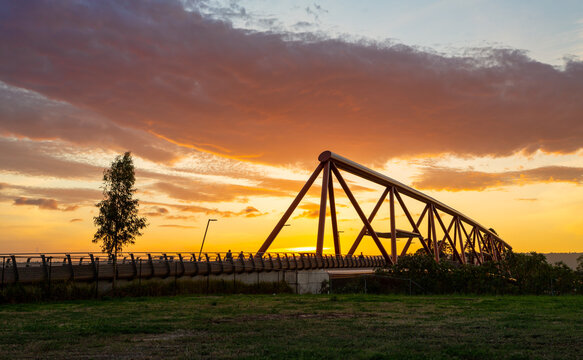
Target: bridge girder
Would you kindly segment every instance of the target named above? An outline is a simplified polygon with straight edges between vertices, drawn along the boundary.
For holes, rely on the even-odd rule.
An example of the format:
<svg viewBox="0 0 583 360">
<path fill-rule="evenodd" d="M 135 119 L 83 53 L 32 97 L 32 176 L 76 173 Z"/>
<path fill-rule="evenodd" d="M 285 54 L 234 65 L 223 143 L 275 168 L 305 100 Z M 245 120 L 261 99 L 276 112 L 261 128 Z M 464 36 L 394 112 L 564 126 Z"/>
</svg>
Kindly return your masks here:
<svg viewBox="0 0 583 360">
<path fill-rule="evenodd" d="M 498 261 L 504 253 L 512 249 L 498 234 L 458 211 L 427 195 L 392 178 L 329 151 L 325 151 L 318 156 L 319 164 L 268 237 L 257 252 L 259 256 L 265 254 L 277 236 L 318 176 L 323 172 L 316 249 L 316 255 L 322 257 L 327 203 L 329 199 L 335 255 L 342 255 L 338 237 L 337 218 L 333 182 L 333 177 L 335 177 L 363 223 L 363 227 L 349 250 L 348 255 L 353 256 L 364 235 L 371 236 L 379 250 L 387 262 L 395 264 L 400 256 L 405 256 L 414 238 L 418 239 L 424 250 L 438 261 L 447 243 L 451 247 L 453 259 L 461 263 L 476 263 L 481 264 L 488 260 Z M 339 170 L 349 173 L 382 186 L 385 188 L 372 212 L 366 217 Z M 371 224 L 388 195 L 389 196 L 390 216 L 390 233 L 375 232 Z M 403 195 L 426 205 L 416 222 L 403 200 Z M 396 229 L 395 199 L 412 227 L 412 231 Z M 406 237 L 407 241 L 398 255 L 397 249 L 397 237 Z M 390 255 L 383 245 L 379 237 L 390 238 Z M 419 227 L 427 216 L 427 232 L 425 237 Z M 451 220 L 447 228 L 439 212 L 451 216 Z M 437 238 L 438 225 L 444 235 L 440 242 Z M 471 229 L 468 234 L 466 226 Z"/>
</svg>

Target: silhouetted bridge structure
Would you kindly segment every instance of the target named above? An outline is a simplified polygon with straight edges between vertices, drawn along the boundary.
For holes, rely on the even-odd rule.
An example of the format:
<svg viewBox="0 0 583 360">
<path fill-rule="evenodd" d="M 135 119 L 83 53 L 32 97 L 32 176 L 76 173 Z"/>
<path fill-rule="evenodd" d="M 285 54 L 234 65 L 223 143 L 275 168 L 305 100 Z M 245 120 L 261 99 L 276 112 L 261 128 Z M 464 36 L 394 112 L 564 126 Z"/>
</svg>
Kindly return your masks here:
<svg viewBox="0 0 583 360">
<path fill-rule="evenodd" d="M 201 258 L 197 254 L 181 252 L 169 253 L 122 253 L 117 260 L 117 278 L 124 280 L 207 276 L 242 275 L 254 273 L 277 274 L 277 280 L 289 280 L 285 273 L 294 272 L 296 284 L 300 282 L 298 272 L 321 274 L 323 270 L 338 269 L 369 270 L 397 263 L 400 256 L 407 255 L 413 241 L 419 241 L 422 250 L 432 256 L 438 262 L 446 256 L 451 260 L 466 264 L 482 264 L 488 261 L 498 261 L 511 247 L 494 232 L 454 209 L 426 195 L 393 179 L 326 150 L 319 157 L 320 163 L 265 241 L 256 253 L 207 253 Z M 105 254 L 86 253 L 50 254 L 0 254 L 2 264 L 1 285 L 19 283 L 28 284 L 49 281 L 88 281 L 112 280 L 114 271 L 112 259 Z M 322 183 L 315 253 L 269 253 L 268 249 L 312 185 L 322 172 Z M 337 180 L 363 224 L 362 228 L 348 252 L 343 255 L 340 246 L 333 177 Z M 342 175 L 341 170 L 381 186 L 385 188 L 371 213 L 366 216 Z M 389 197 L 389 223 L 386 232 L 377 232 L 372 223 L 380 208 Z M 372 236 L 381 256 L 358 256 L 354 255 L 364 236 Z M 323 254 L 324 232 L 329 204 L 335 254 Z M 423 210 L 415 221 L 403 198 L 421 203 Z M 397 203 L 407 220 L 408 229 L 397 229 Z M 396 240 L 400 238 L 407 239 L 399 253 Z M 388 252 L 380 239 L 387 239 L 391 242 Z M 275 277 L 264 275 L 264 279 Z M 449 226 L 444 225 L 449 219 Z"/>
</svg>

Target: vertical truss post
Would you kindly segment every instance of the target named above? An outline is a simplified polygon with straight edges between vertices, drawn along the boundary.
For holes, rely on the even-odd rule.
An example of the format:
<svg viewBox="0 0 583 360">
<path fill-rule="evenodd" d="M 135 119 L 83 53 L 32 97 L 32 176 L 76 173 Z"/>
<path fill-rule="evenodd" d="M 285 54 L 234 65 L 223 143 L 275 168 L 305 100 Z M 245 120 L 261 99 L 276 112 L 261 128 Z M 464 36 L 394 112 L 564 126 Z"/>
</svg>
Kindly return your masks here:
<svg viewBox="0 0 583 360">
<path fill-rule="evenodd" d="M 467 261 L 465 255 L 465 247 L 463 239 L 462 241 L 462 237 L 461 230 L 459 224 L 460 220 L 459 217 L 456 216 L 456 222 L 454 232 L 459 235 L 459 239 L 461 251 L 460 256 L 461 254 L 462 262 L 463 264 L 467 264 Z"/>
<path fill-rule="evenodd" d="M 324 167 L 324 163 L 321 162 L 308 180 L 298 194 L 288 209 L 282 217 L 271 233 L 262 245 L 258 251 L 256 255 L 260 256 L 265 253 L 281 230 L 291 215 L 312 185 L 315 180 Z"/>
<path fill-rule="evenodd" d="M 328 191 L 330 171 L 330 161 L 326 161 L 323 172 L 323 176 L 321 194 L 320 208 L 317 237 L 316 254 L 321 256 L 323 251 L 323 246 L 325 227 Z"/>
<path fill-rule="evenodd" d="M 481 264 L 485 263 L 484 262 L 484 257 L 482 244 L 481 244 L 479 236 L 478 237 L 479 230 L 478 228 L 474 226 L 473 231 L 474 232 L 473 236 L 475 245 L 477 239 L 480 256 Z"/>
<path fill-rule="evenodd" d="M 384 248 L 380 240 L 376 234 L 370 223 L 366 217 L 363 212 L 343 178 L 333 163 L 331 168 L 344 191 L 354 207 L 365 226 L 368 231 L 372 237 L 383 256 L 387 261 L 393 263 L 391 258 Z"/>
<path fill-rule="evenodd" d="M 336 209 L 335 205 L 335 201 L 332 176 L 329 176 L 329 182 L 328 186 L 330 206 L 331 215 L 332 229 L 333 233 L 334 247 L 335 255 L 340 257 L 341 253 L 341 248 L 339 240 L 339 235 L 337 223 Z"/>
<path fill-rule="evenodd" d="M 439 254 L 439 245 L 437 239 L 436 231 L 434 214 L 435 210 L 434 204 L 430 204 L 428 222 L 429 226 L 429 230 L 431 233 L 434 255 L 436 262 L 439 262 L 440 257 Z"/>
<path fill-rule="evenodd" d="M 481 248 L 482 256 L 482 262 L 484 262 L 484 258 L 483 253 L 486 251 L 491 251 L 491 249 L 489 249 L 488 245 L 482 235 L 479 228 L 477 230 L 478 241 L 479 245 L 481 242 L 482 246 L 482 250 Z M 491 253 L 490 255 L 492 255 Z"/>
<path fill-rule="evenodd" d="M 368 218 L 369 223 L 372 222 L 381 206 L 389 192 L 389 188 L 385 188 L 385 189 L 382 194 L 370 215 Z M 366 225 L 363 225 L 363 226 L 360 232 L 348 253 L 348 255 L 353 255 L 367 230 Z"/>
<path fill-rule="evenodd" d="M 395 190 L 394 186 L 390 186 L 390 215 L 391 237 L 391 250 L 392 262 L 395 263 L 397 262 L 397 250 L 396 227 L 396 221 L 394 201 L 395 201 Z"/>
</svg>

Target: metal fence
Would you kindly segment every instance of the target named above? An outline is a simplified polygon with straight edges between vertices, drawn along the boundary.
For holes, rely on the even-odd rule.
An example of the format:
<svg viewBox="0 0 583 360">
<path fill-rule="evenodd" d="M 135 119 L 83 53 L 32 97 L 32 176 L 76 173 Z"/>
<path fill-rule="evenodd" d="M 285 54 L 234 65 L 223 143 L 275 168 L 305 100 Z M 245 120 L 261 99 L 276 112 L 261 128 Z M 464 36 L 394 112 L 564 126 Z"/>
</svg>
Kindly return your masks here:
<svg viewBox="0 0 583 360">
<path fill-rule="evenodd" d="M 382 256 L 318 255 L 311 253 L 267 253 L 260 255 L 247 252 L 232 253 L 228 252 L 204 253 L 199 256 L 195 253 L 179 252 L 135 252 L 118 254 L 116 261 L 117 279 L 126 280 L 191 276 L 189 277 L 241 273 L 264 272 L 275 271 L 381 267 L 386 265 L 386 261 Z M 104 253 L 36 253 L 0 254 L 1 268 L 0 288 L 10 284 L 29 284 L 58 281 L 98 282 L 102 280 L 111 281 L 114 276 L 114 258 Z"/>
</svg>

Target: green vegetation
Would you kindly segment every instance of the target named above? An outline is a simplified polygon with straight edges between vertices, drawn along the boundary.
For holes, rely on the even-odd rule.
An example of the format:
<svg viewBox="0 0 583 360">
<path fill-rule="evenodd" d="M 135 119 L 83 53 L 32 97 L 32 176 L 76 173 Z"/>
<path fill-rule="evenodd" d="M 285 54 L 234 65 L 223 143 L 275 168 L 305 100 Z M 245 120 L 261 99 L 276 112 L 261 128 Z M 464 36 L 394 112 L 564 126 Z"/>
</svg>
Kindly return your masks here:
<svg viewBox="0 0 583 360">
<path fill-rule="evenodd" d="M 548 264 L 544 255 L 533 253 L 527 254 L 508 253 L 506 257 L 499 262 L 487 262 L 482 266 L 463 265 L 444 258 L 437 264 L 432 257 L 421 253 L 400 257 L 397 264 L 391 267 L 377 271 L 377 275 L 369 280 L 367 286 L 369 292 L 386 293 L 409 293 L 409 282 L 403 279 L 412 279 L 411 294 L 490 294 L 494 295 L 505 294 L 527 294 L 542 295 L 583 294 L 583 272 L 573 270 L 563 263 Z M 358 285 L 354 283 L 343 284 L 348 292 L 354 292 Z M 337 287 L 336 291 L 343 291 Z"/>
<path fill-rule="evenodd" d="M 0 305 L 0 340 L 1 358 L 155 358 L 218 359 L 222 358 L 321 359 L 351 358 L 362 359 L 579 359 L 583 337 L 583 296 L 508 296 L 504 297 L 369 295 L 287 295 L 178 296 L 174 297 L 128 298 L 52 303 Z"/>
</svg>

